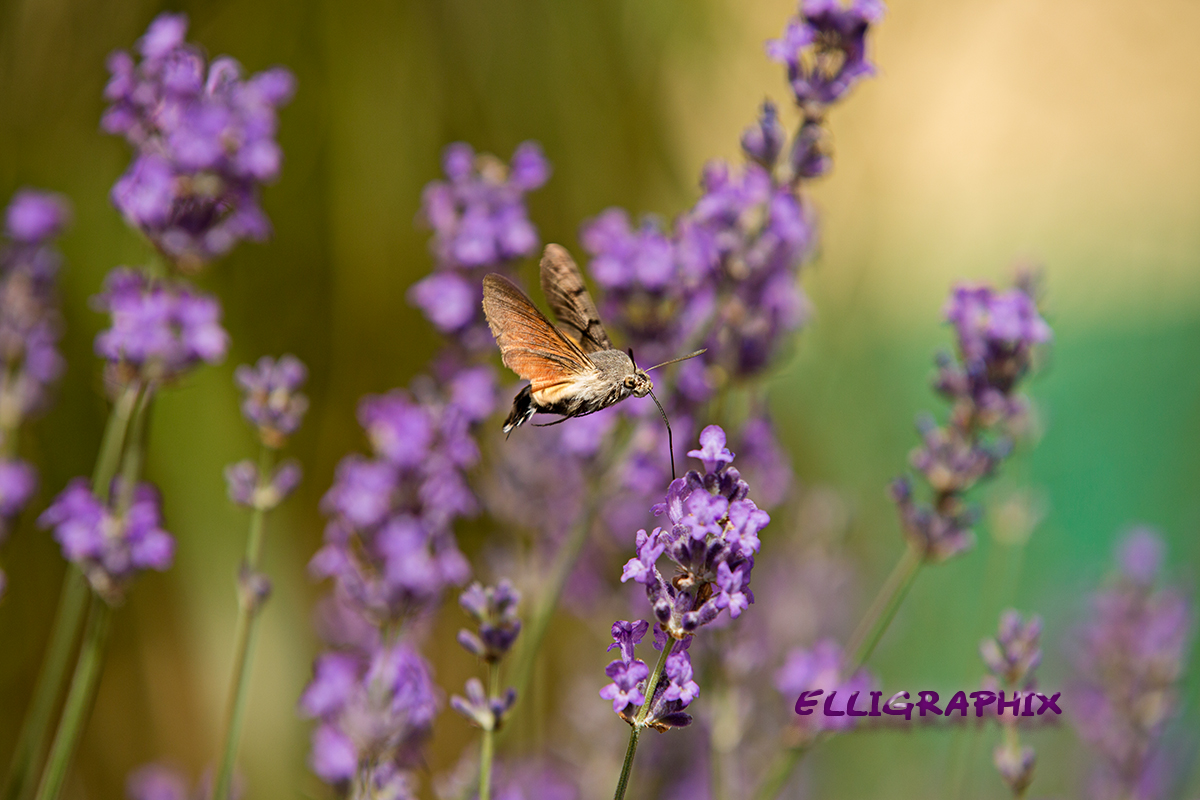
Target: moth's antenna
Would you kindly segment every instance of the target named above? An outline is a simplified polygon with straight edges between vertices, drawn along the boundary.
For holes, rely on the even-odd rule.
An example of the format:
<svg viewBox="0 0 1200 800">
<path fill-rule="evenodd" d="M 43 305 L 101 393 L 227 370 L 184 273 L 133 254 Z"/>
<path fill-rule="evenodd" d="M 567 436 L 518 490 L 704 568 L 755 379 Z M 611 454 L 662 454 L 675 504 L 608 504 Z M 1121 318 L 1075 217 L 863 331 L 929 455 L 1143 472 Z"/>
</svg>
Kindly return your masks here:
<svg viewBox="0 0 1200 800">
<path fill-rule="evenodd" d="M 673 459 L 673 442 L 671 429 L 668 418 L 661 404 L 651 390 L 649 393 L 658 408 L 666 426 L 668 437 L 668 444 L 672 473 L 672 482 L 676 479 L 675 465 Z"/>
<path fill-rule="evenodd" d="M 644 371 L 647 372 L 675 363 L 693 358 L 703 354 L 708 351 L 706 349 L 701 349 L 690 354 L 672 359 L 649 368 Z"/>
</svg>

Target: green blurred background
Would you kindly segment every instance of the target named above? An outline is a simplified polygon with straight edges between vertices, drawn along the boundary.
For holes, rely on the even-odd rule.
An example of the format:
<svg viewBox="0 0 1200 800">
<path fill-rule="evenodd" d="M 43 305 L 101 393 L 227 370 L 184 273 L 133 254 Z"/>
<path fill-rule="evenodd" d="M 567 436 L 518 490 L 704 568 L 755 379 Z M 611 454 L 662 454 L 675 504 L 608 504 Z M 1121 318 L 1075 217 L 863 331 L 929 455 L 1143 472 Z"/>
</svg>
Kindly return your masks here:
<svg viewBox="0 0 1200 800">
<path fill-rule="evenodd" d="M 68 792 L 75 797 L 117 798 L 130 768 L 163 757 L 196 774 L 213 759 L 223 709 L 236 600 L 233 581 L 247 520 L 225 500 L 222 466 L 253 453 L 252 435 L 238 415 L 232 369 L 261 355 L 293 351 L 310 365 L 312 410 L 290 450 L 306 465 L 305 484 L 272 522 L 266 564 L 277 589 L 264 617 L 242 759 L 251 797 L 329 796 L 305 765 L 309 727 L 293 710 L 317 647 L 309 616 L 318 593 L 303 571 L 322 531 L 317 505 L 340 456 L 365 446 L 353 412 L 358 396 L 405 384 L 435 350 L 438 338 L 405 300 L 405 289 L 430 268 L 425 233 L 413 225 L 423 184 L 438 176 L 441 146 L 460 139 L 506 158 L 523 139 L 539 139 L 556 172 L 530 205 L 543 239 L 576 248 L 579 222 L 613 204 L 671 215 L 694 201 L 700 165 L 709 157 L 737 158 L 737 138 L 764 97 L 787 98 L 782 73 L 761 51 L 795 9 L 790 0 L 715 0 L 347 2 L 311 0 L 178 3 L 6 0 L 0 3 L 0 199 L 24 184 L 62 191 L 75 203 L 75 225 L 64 241 L 67 374 L 57 404 L 21 445 L 43 470 L 38 509 L 74 475 L 90 473 L 105 413 L 91 341 L 103 321 L 87 304 L 111 266 L 142 261 L 146 252 L 107 202 L 108 190 L 129 160 L 125 143 L 98 131 L 107 52 L 129 47 L 161 9 L 188 11 L 192 39 L 255 70 L 282 63 L 297 73 L 299 92 L 282 114 L 283 179 L 264 193 L 276 238 L 266 245 L 243 245 L 199 280 L 222 299 L 234 346 L 224 365 L 199 371 L 155 406 L 148 474 L 162 487 L 169 529 L 180 537 L 176 566 L 142 578 L 118 616 L 99 698 Z M 1192 586 L 1200 559 L 1200 117 L 1200 4 L 1171 0 L 1135 7 L 1112 0 L 909 0 L 893 3 L 873 45 L 880 71 L 833 114 L 836 170 L 814 189 L 824 231 L 820 257 L 804 279 L 817 311 L 790 361 L 773 380 L 772 401 L 801 481 L 838 488 L 852 518 L 846 544 L 860 567 L 854 618 L 903 548 L 884 486 L 904 465 L 919 409 L 941 410 L 927 389 L 931 352 L 948 341 L 938 313 L 951 280 L 1006 277 L 1017 258 L 1046 264 L 1046 308 L 1057 337 L 1043 374 L 1031 385 L 1043 434 L 1036 449 L 1023 451 L 984 499 L 1030 490 L 1048 510 L 1020 559 L 982 528 L 979 548 L 951 565 L 925 571 L 872 662 L 887 689 L 968 688 L 980 676 L 975 647 L 1006 603 L 1046 616 L 1044 685 L 1061 686 L 1068 672 L 1062 638 L 1107 570 L 1118 532 L 1137 520 L 1159 526 L 1169 540 L 1171 577 Z M 943 729 L 846 737 L 810 759 L 808 784 L 815 798 L 943 797 L 955 751 L 971 753 L 970 797 L 1006 796 L 989 763 L 991 732 L 971 751 L 967 737 Z M 0 762 L 6 763 L 40 659 L 62 572 L 57 549 L 29 513 L 3 552 L 11 588 L 0 609 Z M 1034 796 L 1081 796 L 1087 756 L 1066 727 L 1032 736 L 1040 755 Z M 471 670 L 448 638 L 461 621 L 453 605 L 430 649 L 443 687 L 458 687 Z M 444 713 L 428 756 L 433 771 L 448 768 L 471 735 L 462 721 Z M 1175 741 L 1192 754 L 1200 741 L 1198 682 L 1188 679 Z"/>
</svg>

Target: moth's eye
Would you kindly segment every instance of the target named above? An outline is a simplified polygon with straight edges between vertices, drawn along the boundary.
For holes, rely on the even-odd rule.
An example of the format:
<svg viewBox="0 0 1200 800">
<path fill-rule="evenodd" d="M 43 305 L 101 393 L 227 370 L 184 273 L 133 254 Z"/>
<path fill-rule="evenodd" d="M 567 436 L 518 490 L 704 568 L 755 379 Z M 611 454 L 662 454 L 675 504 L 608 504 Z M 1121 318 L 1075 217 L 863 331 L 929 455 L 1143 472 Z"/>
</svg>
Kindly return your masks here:
<svg viewBox="0 0 1200 800">
<path fill-rule="evenodd" d="M 626 388 L 630 388 L 631 389 L 635 387 L 635 380 L 632 376 L 628 376 L 623 381 Z"/>
</svg>

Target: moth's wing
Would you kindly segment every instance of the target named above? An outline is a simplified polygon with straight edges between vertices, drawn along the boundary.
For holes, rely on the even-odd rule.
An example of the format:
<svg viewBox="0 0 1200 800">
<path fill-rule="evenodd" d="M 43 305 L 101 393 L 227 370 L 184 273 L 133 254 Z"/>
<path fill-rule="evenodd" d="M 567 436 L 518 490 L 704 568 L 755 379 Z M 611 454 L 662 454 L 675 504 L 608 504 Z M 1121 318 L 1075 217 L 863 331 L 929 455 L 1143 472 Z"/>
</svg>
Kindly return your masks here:
<svg viewBox="0 0 1200 800">
<path fill-rule="evenodd" d="M 522 291 L 508 279 L 496 274 L 488 274 L 483 281 L 483 306 L 486 319 L 501 351 L 503 363 L 522 378 L 530 381 L 533 393 L 583 377 L 592 375 L 599 370 L 576 343 L 551 324 Z"/>
<path fill-rule="evenodd" d="M 596 306 L 588 291 L 576 264 L 566 249 L 556 244 L 549 244 L 545 249 L 540 268 L 540 280 L 543 293 L 559 323 L 586 353 L 614 349 L 600 320 Z"/>
</svg>

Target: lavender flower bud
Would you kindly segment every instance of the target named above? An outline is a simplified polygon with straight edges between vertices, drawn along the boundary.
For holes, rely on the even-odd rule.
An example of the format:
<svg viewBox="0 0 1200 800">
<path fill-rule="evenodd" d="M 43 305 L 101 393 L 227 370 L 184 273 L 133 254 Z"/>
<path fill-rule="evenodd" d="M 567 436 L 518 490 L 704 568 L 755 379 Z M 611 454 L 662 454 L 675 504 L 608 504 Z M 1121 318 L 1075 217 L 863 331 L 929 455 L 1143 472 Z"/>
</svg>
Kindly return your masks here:
<svg viewBox="0 0 1200 800">
<path fill-rule="evenodd" d="M 479 624 L 479 635 L 463 630 L 459 632 L 458 639 L 465 649 L 489 663 L 499 661 L 513 645 L 520 631 L 521 623 L 517 615 L 517 606 L 521 597 L 506 578 L 495 587 L 484 587 L 476 581 L 460 595 L 459 603 Z"/>
<path fill-rule="evenodd" d="M 307 379 L 307 367 L 297 358 L 289 354 L 275 360 L 267 356 L 262 357 L 255 366 L 241 365 L 234 371 L 235 382 L 243 392 L 242 409 L 243 416 L 258 429 L 262 441 L 268 447 L 279 450 L 286 442 L 287 438 L 297 430 L 308 407 L 308 398 L 298 391 Z"/>
<path fill-rule="evenodd" d="M 796 101 L 800 106 L 820 109 L 841 99 L 857 81 L 874 73 L 874 67 L 866 58 L 866 35 L 871 25 L 880 21 L 884 5 L 878 0 L 856 0 L 847 8 L 838 0 L 803 0 L 800 7 L 801 17 L 789 21 L 782 37 L 767 43 L 767 52 L 770 58 L 785 65 Z"/>
<path fill-rule="evenodd" d="M 1010 609 L 1001 614 L 998 636 L 983 640 L 980 647 L 981 657 L 992 674 L 1009 686 L 1016 687 L 1026 684 L 1041 661 L 1040 636 L 1043 621 L 1035 614 L 1026 623 L 1017 611 Z"/>
<path fill-rule="evenodd" d="M 1015 797 L 1023 797 L 1026 790 L 1032 781 L 1036 759 L 1036 755 L 1032 747 L 1026 746 L 1015 746 L 1009 742 L 996 747 L 993 752 L 993 763 L 1003 779 L 1010 789 Z"/>
<path fill-rule="evenodd" d="M 760 117 L 756 124 L 746 129 L 741 138 L 741 146 L 747 157 L 757 162 L 767 169 L 772 169 L 784 145 L 786 134 L 779 122 L 775 105 L 769 100 L 764 102 L 761 108 Z"/>
</svg>

